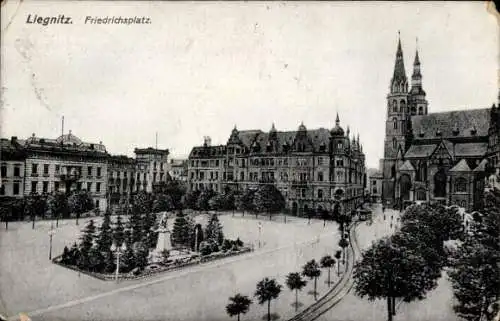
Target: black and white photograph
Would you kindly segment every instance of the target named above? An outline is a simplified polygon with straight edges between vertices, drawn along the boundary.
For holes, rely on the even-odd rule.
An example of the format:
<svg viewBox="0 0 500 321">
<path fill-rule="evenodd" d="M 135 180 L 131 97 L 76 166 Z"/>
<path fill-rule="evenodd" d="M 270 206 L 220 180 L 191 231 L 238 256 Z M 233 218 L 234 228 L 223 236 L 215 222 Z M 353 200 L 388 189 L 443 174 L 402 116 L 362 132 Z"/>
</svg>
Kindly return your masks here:
<svg viewBox="0 0 500 321">
<path fill-rule="evenodd" d="M 500 321 L 500 15 L 493 1 L 356 1 L 99 1 L 1 0 L 0 89 L 0 321 Z"/>
</svg>

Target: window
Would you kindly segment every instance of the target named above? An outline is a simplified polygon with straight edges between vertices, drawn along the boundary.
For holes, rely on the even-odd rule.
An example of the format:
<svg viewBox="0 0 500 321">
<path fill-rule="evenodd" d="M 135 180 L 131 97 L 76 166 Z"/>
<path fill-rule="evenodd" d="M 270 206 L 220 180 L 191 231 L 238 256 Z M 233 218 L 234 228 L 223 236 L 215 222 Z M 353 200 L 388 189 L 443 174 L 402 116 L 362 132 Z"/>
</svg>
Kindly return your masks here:
<svg viewBox="0 0 500 321">
<path fill-rule="evenodd" d="M 160 173 L 160 181 L 163 181 L 164 175 L 164 173 Z"/>
<path fill-rule="evenodd" d="M 13 195 L 19 195 L 20 193 L 20 183 L 17 181 L 16 180 L 13 184 Z"/>
<path fill-rule="evenodd" d="M 422 189 L 418 189 L 420 190 L 417 190 L 416 195 L 417 200 L 421 201 L 425 201 L 426 199 L 426 191 Z"/>
<path fill-rule="evenodd" d="M 0 187 L 0 195 L 5 195 L 5 187 L 6 186 L 2 185 Z"/>
<path fill-rule="evenodd" d="M 102 183 L 98 182 L 96 184 L 96 192 L 99 193 L 101 192 L 101 184 Z"/>
<path fill-rule="evenodd" d="M 466 192 L 467 188 L 466 188 L 467 183 L 465 178 L 458 178 L 455 183 L 455 192 Z"/>
<path fill-rule="evenodd" d="M 301 189 L 301 197 L 306 197 L 306 189 Z"/>
<path fill-rule="evenodd" d="M 32 181 L 31 184 L 31 191 L 32 193 L 36 193 L 37 191 L 37 181 Z"/>
<path fill-rule="evenodd" d="M 155 183 L 156 182 L 157 174 L 158 173 L 154 173 L 153 176 L 153 183 Z"/>
<path fill-rule="evenodd" d="M 321 199 L 323 198 L 323 191 L 324 190 L 320 189 L 318 191 L 318 198 Z"/>
<path fill-rule="evenodd" d="M 59 183 L 60 182 L 56 181 L 54 183 L 54 191 L 58 191 L 59 189 Z"/>
<path fill-rule="evenodd" d="M 337 146 L 338 149 L 342 149 L 343 145 L 342 147 L 342 143 L 338 143 Z"/>
<path fill-rule="evenodd" d="M 93 182 L 87 182 L 87 191 L 90 192 L 91 191 L 92 183 Z"/>
<path fill-rule="evenodd" d="M 38 164 L 32 164 L 32 174 L 37 174 L 38 172 Z"/>
<path fill-rule="evenodd" d="M 15 165 L 14 170 L 14 177 L 18 177 L 22 176 L 20 174 L 20 167 L 17 165 Z"/>
<path fill-rule="evenodd" d="M 318 165 L 323 165 L 323 157 L 318 157 L 317 162 Z"/>
<path fill-rule="evenodd" d="M 92 166 L 88 166 L 87 169 L 88 176 L 92 176 Z"/>
<path fill-rule="evenodd" d="M 55 165 L 55 171 L 58 175 L 60 171 L 60 165 Z"/>
<path fill-rule="evenodd" d="M 392 110 L 393 112 L 397 112 L 397 102 L 395 99 L 392 103 Z"/>
<path fill-rule="evenodd" d="M 6 165 L 2 165 L 1 168 L 1 177 L 3 178 L 7 176 L 7 169 Z"/>
<path fill-rule="evenodd" d="M 160 170 L 163 171 L 164 169 L 164 163 L 160 163 Z"/>
<path fill-rule="evenodd" d="M 42 184 L 42 191 L 43 193 L 47 193 L 48 191 L 48 182 L 46 181 L 45 180 Z"/>
<path fill-rule="evenodd" d="M 392 142 L 393 148 L 397 148 L 397 139 L 394 137 L 393 136 Z"/>
<path fill-rule="evenodd" d="M 423 115 L 423 107 L 419 107 L 418 115 L 419 113 L 419 115 Z"/>
<path fill-rule="evenodd" d="M 323 180 L 323 172 L 318 172 L 318 181 L 322 182 Z"/>
<path fill-rule="evenodd" d="M 98 200 L 96 200 L 95 203 L 95 208 L 99 209 L 100 205 L 100 201 Z"/>
<path fill-rule="evenodd" d="M 401 100 L 400 103 L 400 112 L 402 113 L 406 112 L 406 102 L 403 100 Z"/>
<path fill-rule="evenodd" d="M 101 167 L 97 167 L 97 177 L 101 177 Z"/>
<path fill-rule="evenodd" d="M 217 164 L 214 166 L 219 167 L 219 160 L 216 160 L 215 164 Z"/>
<path fill-rule="evenodd" d="M 392 120 L 393 124 L 393 129 L 397 129 L 398 127 L 397 122 L 397 118 L 394 117 Z"/>
<path fill-rule="evenodd" d="M 244 172 L 240 172 L 240 181 L 244 181 Z"/>
<path fill-rule="evenodd" d="M 44 164 L 43 174 L 46 175 L 50 174 L 49 173 L 49 164 Z"/>
</svg>

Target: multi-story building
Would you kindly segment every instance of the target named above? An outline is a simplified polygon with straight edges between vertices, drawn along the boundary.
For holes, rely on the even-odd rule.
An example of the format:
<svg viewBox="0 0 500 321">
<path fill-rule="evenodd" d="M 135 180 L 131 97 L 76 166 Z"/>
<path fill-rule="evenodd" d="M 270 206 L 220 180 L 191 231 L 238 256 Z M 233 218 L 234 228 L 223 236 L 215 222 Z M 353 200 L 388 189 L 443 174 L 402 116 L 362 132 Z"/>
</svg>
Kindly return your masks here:
<svg viewBox="0 0 500 321">
<path fill-rule="evenodd" d="M 39 194 L 47 194 L 57 191 L 68 192 L 85 189 L 89 191 L 96 207 L 102 211 L 106 210 L 107 170 L 107 161 L 108 155 L 102 143 L 88 143 L 84 142 L 70 133 L 66 135 L 62 135 L 56 139 L 41 138 L 34 135 L 26 140 L 20 140 L 13 136 L 10 141 L 2 139 L 2 166 L 5 170 L 6 179 L 2 179 L 3 196 L 12 196 L 23 197 L 34 193 Z"/>
<path fill-rule="evenodd" d="M 141 149 L 135 149 L 136 159 L 123 156 L 113 156 L 108 154 L 102 142 L 96 143 L 88 143 L 84 142 L 70 132 L 55 139 L 41 138 L 34 135 L 23 141 L 14 137 L 10 140 L 4 139 L 0 141 L 1 178 L 0 183 L 0 197 L 23 197 L 34 193 L 41 194 L 48 194 L 58 191 L 69 193 L 76 190 L 85 190 L 89 191 L 96 207 L 101 211 L 105 211 L 109 205 L 127 202 L 133 194 L 139 191 L 153 192 L 153 184 L 167 181 L 169 167 L 168 158 L 169 151 L 151 148 Z"/>
<path fill-rule="evenodd" d="M 188 178 L 187 170 L 188 166 L 188 161 L 185 159 L 172 159 L 170 160 L 169 169 L 170 167 L 168 174 L 169 174 L 171 179 L 178 181 L 186 182 Z"/>
<path fill-rule="evenodd" d="M 210 141 L 206 139 L 203 146 L 193 148 L 189 157 L 188 170 L 189 190 L 212 189 L 221 193 L 227 189 L 239 190 L 255 189 L 262 184 L 274 184 L 285 198 L 288 207 L 293 215 L 302 215 L 311 211 L 336 211 L 349 213 L 362 203 L 366 181 L 365 168 L 365 156 L 358 138 L 349 138 L 349 127 L 345 133 L 337 115 L 336 126 L 331 130 L 323 128 L 308 131 L 302 123 L 296 131 L 277 131 L 274 124 L 269 132 L 258 130 L 239 131 L 234 127 L 226 145 L 210 146 Z"/>
<path fill-rule="evenodd" d="M 368 173 L 367 186 L 368 192 L 373 202 L 378 202 L 381 200 L 382 192 L 382 188 L 383 176 L 382 172 L 381 172 L 377 170 L 369 170 Z"/>
<path fill-rule="evenodd" d="M 25 170 L 24 170 L 26 155 L 23 149 L 20 148 L 16 138 L 14 136 L 12 140 L 4 139 L 0 139 L 0 167 L 1 171 L 0 180 L 0 197 L 7 197 L 22 198 L 24 194 L 24 176 Z"/>
<path fill-rule="evenodd" d="M 402 48 L 400 39 L 398 42 L 394 72 L 390 85 L 390 91 L 387 97 L 387 113 L 384 155 L 382 162 L 383 180 L 383 198 L 386 203 L 402 205 L 407 201 L 425 201 L 459 205 L 470 210 L 480 206 L 486 176 L 499 167 L 500 151 L 499 133 L 500 115 L 499 109 L 494 104 L 491 108 L 458 110 L 448 112 L 428 113 L 428 104 L 422 84 L 421 64 L 418 51 L 416 50 L 410 91 L 404 65 Z"/>
</svg>

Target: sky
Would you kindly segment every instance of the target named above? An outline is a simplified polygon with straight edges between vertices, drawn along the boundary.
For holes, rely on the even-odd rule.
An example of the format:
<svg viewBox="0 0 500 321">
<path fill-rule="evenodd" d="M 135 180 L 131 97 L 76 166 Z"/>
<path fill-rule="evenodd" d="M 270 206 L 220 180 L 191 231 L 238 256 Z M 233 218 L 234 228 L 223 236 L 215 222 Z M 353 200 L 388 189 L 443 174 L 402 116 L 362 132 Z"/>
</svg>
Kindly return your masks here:
<svg viewBox="0 0 500 321">
<path fill-rule="evenodd" d="M 274 122 L 277 130 L 296 130 L 302 121 L 309 128 L 333 128 L 337 111 L 344 129 L 349 125 L 352 133 L 359 133 L 365 154 L 367 167 L 377 167 L 382 156 L 388 89 L 394 66 L 399 30 L 401 39 L 407 76 L 411 75 L 417 40 L 423 80 L 430 112 L 489 107 L 497 102 L 499 78 L 499 39 L 497 19 L 486 10 L 485 2 L 370 2 L 366 3 L 330 2 L 93 2 L 8 1 L 2 2 L 0 135 L 5 138 L 16 136 L 26 138 L 34 134 L 39 137 L 56 138 L 62 133 L 61 116 L 65 118 L 64 133 L 70 131 L 85 142 L 103 142 L 109 153 L 133 156 L 134 147 L 155 147 L 155 134 L 158 133 L 158 148 L 169 148 L 172 157 L 187 157 L 192 147 L 203 143 L 203 136 L 210 136 L 213 144 L 225 144 L 233 127 L 268 131 Z M 85 24 L 86 16 L 149 17 L 151 24 L 113 25 Z M 28 15 L 71 17 L 73 23 L 44 25 L 27 23 Z"/>
</svg>

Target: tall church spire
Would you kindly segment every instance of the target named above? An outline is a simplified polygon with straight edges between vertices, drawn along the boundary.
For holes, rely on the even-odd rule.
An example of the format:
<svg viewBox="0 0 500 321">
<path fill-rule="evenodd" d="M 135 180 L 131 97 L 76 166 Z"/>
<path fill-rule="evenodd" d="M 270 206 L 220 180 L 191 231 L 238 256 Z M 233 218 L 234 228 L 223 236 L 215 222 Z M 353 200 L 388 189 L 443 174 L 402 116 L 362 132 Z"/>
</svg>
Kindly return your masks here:
<svg viewBox="0 0 500 321">
<path fill-rule="evenodd" d="M 404 64 L 403 54 L 399 31 L 398 32 L 398 43 L 396 55 L 394 71 L 393 76 L 391 80 L 391 93 L 400 92 L 407 92 L 407 79 Z"/>
<path fill-rule="evenodd" d="M 422 79 L 421 70 L 420 65 L 421 67 L 418 48 L 418 37 L 416 40 L 416 50 L 415 57 L 413 65 L 413 71 L 411 85 L 412 87 L 410 93 L 413 95 L 422 95 L 422 93 L 425 97 L 425 93 L 422 88 Z"/>
</svg>

